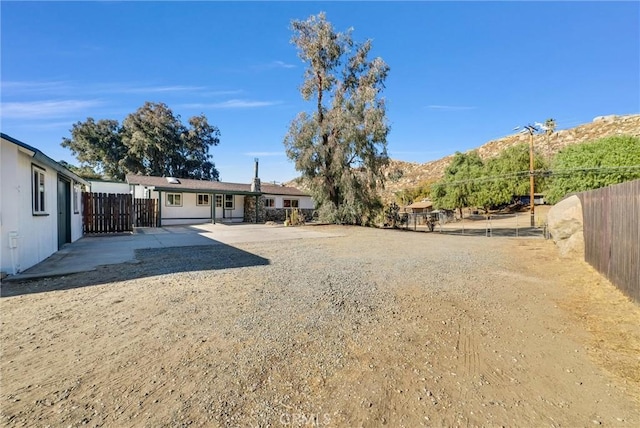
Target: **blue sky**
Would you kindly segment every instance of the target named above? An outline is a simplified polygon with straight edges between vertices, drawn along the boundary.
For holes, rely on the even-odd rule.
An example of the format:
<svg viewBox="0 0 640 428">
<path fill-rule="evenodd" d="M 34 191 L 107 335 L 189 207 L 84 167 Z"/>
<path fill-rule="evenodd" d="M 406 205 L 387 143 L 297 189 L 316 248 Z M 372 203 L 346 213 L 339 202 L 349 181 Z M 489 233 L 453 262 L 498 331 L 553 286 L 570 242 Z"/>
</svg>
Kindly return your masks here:
<svg viewBox="0 0 640 428">
<path fill-rule="evenodd" d="M 290 22 L 324 11 L 338 32 L 353 26 L 355 41 L 373 40 L 373 55 L 382 57 L 391 68 L 384 93 L 391 130 L 387 141 L 391 158 L 422 163 L 479 146 L 490 140 L 510 134 L 515 126 L 556 118 L 559 129 L 569 128 L 606 114 L 632 114 L 640 112 L 640 2 L 21 2 L 1 1 L 1 131 L 42 150 L 52 158 L 78 164 L 70 151 L 59 146 L 63 137 L 68 137 L 73 123 L 89 118 L 121 120 L 148 101 L 166 103 L 185 123 L 189 117 L 202 113 L 221 130 L 221 144 L 210 151 L 223 181 L 249 182 L 253 174 L 253 157 L 260 157 L 260 175 L 263 181 L 286 181 L 299 175 L 284 154 L 283 138 L 292 119 L 301 111 L 312 111 L 312 105 L 303 101 L 298 91 L 305 68 L 291 42 Z"/>
</svg>

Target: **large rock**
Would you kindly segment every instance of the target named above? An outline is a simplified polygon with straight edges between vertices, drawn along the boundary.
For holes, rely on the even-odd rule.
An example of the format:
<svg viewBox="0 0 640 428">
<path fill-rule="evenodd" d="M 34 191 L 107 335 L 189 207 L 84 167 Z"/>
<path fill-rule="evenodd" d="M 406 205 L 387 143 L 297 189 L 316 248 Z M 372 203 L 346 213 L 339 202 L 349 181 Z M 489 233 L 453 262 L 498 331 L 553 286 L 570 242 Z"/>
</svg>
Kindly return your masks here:
<svg viewBox="0 0 640 428">
<path fill-rule="evenodd" d="M 558 247 L 561 255 L 566 256 L 578 255 L 584 258 L 584 246 L 583 223 L 582 205 L 578 196 L 573 195 L 561 201 L 552 207 L 548 213 L 547 217 L 548 227 L 552 238 Z"/>
</svg>

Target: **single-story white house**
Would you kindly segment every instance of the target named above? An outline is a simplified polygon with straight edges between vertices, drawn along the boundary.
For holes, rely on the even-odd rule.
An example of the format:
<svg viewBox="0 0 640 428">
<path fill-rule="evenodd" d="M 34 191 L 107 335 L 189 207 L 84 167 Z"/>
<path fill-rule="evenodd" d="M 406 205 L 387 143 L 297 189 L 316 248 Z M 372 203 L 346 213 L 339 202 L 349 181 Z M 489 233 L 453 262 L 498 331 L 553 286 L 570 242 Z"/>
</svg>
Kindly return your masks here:
<svg viewBox="0 0 640 428">
<path fill-rule="evenodd" d="M 286 210 L 297 208 L 309 218 L 316 206 L 311 196 L 294 187 L 262 183 L 256 177 L 252 184 L 230 183 L 226 182 L 128 174 L 126 181 L 134 198 L 155 199 L 159 201 L 158 206 L 160 226 L 213 222 L 259 222 L 271 220 L 284 220 Z"/>
<path fill-rule="evenodd" d="M 47 156 L 39 150 L 5 134 L 0 132 L 1 147 L 0 152 L 0 271 L 5 274 L 17 274 L 47 258 L 65 245 L 82 237 L 81 191 L 90 184 Z"/>
</svg>

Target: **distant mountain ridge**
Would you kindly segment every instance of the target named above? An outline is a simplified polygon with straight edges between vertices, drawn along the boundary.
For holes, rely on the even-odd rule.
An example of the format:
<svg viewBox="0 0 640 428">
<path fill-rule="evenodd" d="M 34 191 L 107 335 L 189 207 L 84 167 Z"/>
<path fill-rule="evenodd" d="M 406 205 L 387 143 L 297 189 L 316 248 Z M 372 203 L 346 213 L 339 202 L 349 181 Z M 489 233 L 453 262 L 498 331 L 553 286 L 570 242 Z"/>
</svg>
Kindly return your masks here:
<svg viewBox="0 0 640 428">
<path fill-rule="evenodd" d="M 583 143 L 605 137 L 617 135 L 627 135 L 640 136 L 640 114 L 620 116 L 613 115 L 597 117 L 591 122 L 568 129 L 555 132 L 549 136 L 544 134 L 534 135 L 534 146 L 536 151 L 549 159 L 563 148 L 570 145 Z M 438 180 L 444 175 L 444 171 L 451 161 L 454 155 L 452 154 L 441 159 L 420 164 L 395 160 L 391 160 L 386 170 L 386 174 L 399 170 L 402 171 L 402 177 L 396 181 L 387 180 L 382 196 L 385 201 L 391 201 L 395 192 L 405 189 L 414 188 L 428 180 Z M 506 148 L 523 143 L 529 143 L 529 134 L 514 134 L 487 142 L 476 149 L 483 160 L 498 156 Z"/>
<path fill-rule="evenodd" d="M 548 136 L 544 134 L 534 135 L 534 146 L 537 152 L 548 158 L 552 157 L 562 149 L 570 145 L 583 143 L 605 137 L 620 135 L 640 136 L 640 114 L 632 115 L 612 115 L 596 117 L 592 122 L 580 125 L 569 129 L 559 130 Z M 454 153 L 441 159 L 424 163 L 418 163 L 395 160 L 391 160 L 385 171 L 385 176 L 393 175 L 398 171 L 402 171 L 402 176 L 395 180 L 387 179 L 384 190 L 380 193 L 385 202 L 393 201 L 395 193 L 404 189 L 414 188 L 427 181 L 438 180 L 444 175 L 444 171 L 454 157 Z M 529 134 L 514 134 L 490 141 L 475 149 L 483 160 L 495 157 L 508 147 L 523 143 L 529 143 Z M 299 178 L 285 184 L 295 186 L 301 189 L 306 188 Z"/>
</svg>

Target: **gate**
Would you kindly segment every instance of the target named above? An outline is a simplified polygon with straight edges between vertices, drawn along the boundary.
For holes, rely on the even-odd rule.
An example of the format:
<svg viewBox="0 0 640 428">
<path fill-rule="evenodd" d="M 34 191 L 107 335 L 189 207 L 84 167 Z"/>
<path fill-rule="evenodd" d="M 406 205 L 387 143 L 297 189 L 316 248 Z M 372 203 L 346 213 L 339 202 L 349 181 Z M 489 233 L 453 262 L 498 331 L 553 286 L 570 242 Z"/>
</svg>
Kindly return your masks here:
<svg viewBox="0 0 640 428">
<path fill-rule="evenodd" d="M 134 227 L 157 227 L 157 201 L 153 199 L 133 199 L 131 194 L 86 193 L 82 193 L 83 218 L 83 234 L 102 234 L 131 232 Z"/>
<path fill-rule="evenodd" d="M 134 227 L 154 227 L 158 226 L 158 211 L 157 207 L 158 199 L 133 199 L 134 215 Z"/>
</svg>

